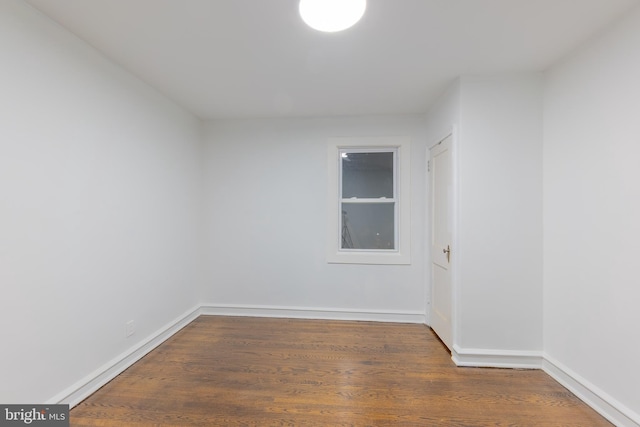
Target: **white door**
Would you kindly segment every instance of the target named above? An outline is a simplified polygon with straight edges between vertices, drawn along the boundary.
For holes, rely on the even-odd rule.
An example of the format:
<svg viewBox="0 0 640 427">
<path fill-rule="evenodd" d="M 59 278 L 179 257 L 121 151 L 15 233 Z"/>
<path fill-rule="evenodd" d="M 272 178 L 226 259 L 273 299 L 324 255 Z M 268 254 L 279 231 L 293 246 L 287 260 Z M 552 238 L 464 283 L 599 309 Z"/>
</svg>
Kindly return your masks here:
<svg viewBox="0 0 640 427">
<path fill-rule="evenodd" d="M 431 297 L 431 327 L 450 350 L 452 346 L 452 301 L 453 297 L 451 273 L 451 258 L 454 254 L 452 244 L 453 185 L 452 170 L 452 136 L 449 136 L 430 150 L 431 196 L 431 216 L 432 220 L 431 235 L 432 292 Z"/>
</svg>

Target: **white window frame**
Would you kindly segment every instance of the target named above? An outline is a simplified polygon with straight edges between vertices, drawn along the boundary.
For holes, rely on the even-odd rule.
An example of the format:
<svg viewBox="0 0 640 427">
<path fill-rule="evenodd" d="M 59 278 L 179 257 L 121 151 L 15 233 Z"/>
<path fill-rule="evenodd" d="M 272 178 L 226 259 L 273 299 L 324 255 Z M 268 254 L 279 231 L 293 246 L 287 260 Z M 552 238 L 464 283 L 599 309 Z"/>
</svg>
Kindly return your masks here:
<svg viewBox="0 0 640 427">
<path fill-rule="evenodd" d="M 410 137 L 334 137 L 328 139 L 328 197 L 327 262 L 332 263 L 377 264 L 410 264 L 410 175 Z M 342 155 L 344 151 L 357 152 L 394 152 L 394 162 L 395 244 L 395 249 L 341 249 L 341 243 L 342 232 L 341 227 L 342 200 L 340 197 L 341 193 Z M 389 202 L 390 199 L 383 200 L 373 199 L 345 199 L 351 203 Z"/>
</svg>

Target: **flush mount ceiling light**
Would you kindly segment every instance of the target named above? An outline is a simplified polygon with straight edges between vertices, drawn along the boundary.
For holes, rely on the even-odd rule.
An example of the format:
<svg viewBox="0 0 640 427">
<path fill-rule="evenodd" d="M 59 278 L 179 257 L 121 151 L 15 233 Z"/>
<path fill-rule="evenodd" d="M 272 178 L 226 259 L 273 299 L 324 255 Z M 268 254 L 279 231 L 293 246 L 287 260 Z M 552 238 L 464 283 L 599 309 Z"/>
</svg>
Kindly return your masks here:
<svg viewBox="0 0 640 427">
<path fill-rule="evenodd" d="M 360 20 L 364 13 L 366 8 L 366 0 L 300 0 L 299 7 L 300 14 L 304 22 L 311 27 L 317 30 L 325 32 L 335 32 L 344 30 L 352 26 Z"/>
</svg>

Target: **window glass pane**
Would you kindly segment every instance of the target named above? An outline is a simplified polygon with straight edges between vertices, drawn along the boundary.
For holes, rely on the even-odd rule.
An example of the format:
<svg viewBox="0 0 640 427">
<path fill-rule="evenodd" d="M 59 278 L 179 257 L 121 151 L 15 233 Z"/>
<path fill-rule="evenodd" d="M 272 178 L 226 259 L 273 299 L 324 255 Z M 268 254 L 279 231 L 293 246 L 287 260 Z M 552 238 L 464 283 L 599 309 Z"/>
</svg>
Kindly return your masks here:
<svg viewBox="0 0 640 427">
<path fill-rule="evenodd" d="M 395 226 L 394 221 L 395 203 L 342 203 L 341 236 L 341 249 L 376 249 L 395 250 Z"/>
<path fill-rule="evenodd" d="M 393 152 L 371 152 L 369 153 L 342 153 L 341 161 L 342 167 L 342 198 L 378 198 L 383 197 L 390 198 L 394 197 L 394 189 Z"/>
</svg>

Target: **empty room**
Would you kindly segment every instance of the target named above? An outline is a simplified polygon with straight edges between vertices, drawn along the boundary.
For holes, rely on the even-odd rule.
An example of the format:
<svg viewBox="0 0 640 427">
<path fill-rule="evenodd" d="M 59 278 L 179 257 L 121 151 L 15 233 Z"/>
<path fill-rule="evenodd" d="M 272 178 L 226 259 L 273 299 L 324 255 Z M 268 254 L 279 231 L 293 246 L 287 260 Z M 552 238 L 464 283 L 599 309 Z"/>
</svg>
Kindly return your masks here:
<svg viewBox="0 0 640 427">
<path fill-rule="evenodd" d="M 405 426 L 640 426 L 640 272 L 640 67 L 640 2 L 635 0 L 0 0 L 0 425 L 145 426 L 234 425 Z"/>
</svg>

